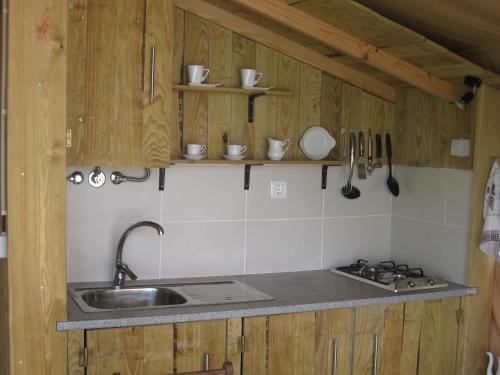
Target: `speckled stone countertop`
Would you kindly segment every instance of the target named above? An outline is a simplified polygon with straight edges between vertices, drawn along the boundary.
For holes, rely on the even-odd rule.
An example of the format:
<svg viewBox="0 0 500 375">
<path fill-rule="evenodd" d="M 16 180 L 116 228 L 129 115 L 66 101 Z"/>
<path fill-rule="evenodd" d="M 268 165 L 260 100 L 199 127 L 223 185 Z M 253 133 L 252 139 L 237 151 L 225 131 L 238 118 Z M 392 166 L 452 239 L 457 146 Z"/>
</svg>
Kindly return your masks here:
<svg viewBox="0 0 500 375">
<path fill-rule="evenodd" d="M 83 312 L 69 294 L 68 296 L 68 320 L 57 322 L 57 330 L 61 331 L 83 329 L 92 329 L 149 325 L 243 317 L 269 315 L 352 307 L 377 304 L 385 304 L 447 298 L 477 294 L 477 289 L 451 283 L 446 288 L 434 289 L 397 294 L 323 270 L 324 271 L 312 271 L 199 278 L 154 280 L 130 282 L 126 285 L 153 285 L 187 282 L 199 282 L 229 280 L 238 280 L 273 297 L 272 301 L 184 307 L 180 306 L 139 310 L 104 312 Z M 68 288 L 81 288 L 111 286 L 110 282 L 78 283 L 69 284 Z"/>
</svg>

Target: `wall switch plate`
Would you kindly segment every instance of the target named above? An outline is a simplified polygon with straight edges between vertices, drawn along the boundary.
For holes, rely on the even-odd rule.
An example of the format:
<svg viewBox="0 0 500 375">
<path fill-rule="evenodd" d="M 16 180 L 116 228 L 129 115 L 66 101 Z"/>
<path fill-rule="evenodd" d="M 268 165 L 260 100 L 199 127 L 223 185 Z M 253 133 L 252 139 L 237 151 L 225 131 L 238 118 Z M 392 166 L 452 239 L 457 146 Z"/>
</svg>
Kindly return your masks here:
<svg viewBox="0 0 500 375">
<path fill-rule="evenodd" d="M 279 198 L 287 198 L 287 182 L 285 181 L 271 181 L 271 197 L 272 199 Z"/>
</svg>

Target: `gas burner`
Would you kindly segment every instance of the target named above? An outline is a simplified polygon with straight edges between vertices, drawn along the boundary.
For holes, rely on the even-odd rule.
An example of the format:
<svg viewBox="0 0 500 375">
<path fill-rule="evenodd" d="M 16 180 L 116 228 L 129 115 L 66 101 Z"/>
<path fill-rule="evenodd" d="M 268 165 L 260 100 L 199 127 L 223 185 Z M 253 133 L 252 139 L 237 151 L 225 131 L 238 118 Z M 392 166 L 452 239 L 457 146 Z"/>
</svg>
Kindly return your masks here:
<svg viewBox="0 0 500 375">
<path fill-rule="evenodd" d="M 406 291 L 428 289 L 445 287 L 448 285 L 446 281 L 435 277 L 426 276 L 422 268 L 412 268 L 406 264 L 398 264 L 392 260 L 379 262 L 371 265 L 367 260 L 359 259 L 357 262 L 348 266 L 340 267 L 330 270 L 333 272 L 339 274 L 373 285 L 395 292 L 402 292 Z"/>
</svg>

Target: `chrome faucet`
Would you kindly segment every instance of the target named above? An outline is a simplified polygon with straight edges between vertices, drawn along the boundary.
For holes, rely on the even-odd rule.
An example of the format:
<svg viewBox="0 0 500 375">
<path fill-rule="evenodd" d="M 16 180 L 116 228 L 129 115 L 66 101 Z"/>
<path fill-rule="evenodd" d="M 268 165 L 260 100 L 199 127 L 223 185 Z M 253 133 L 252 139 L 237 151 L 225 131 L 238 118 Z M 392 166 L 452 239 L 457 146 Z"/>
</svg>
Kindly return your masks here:
<svg viewBox="0 0 500 375">
<path fill-rule="evenodd" d="M 164 233 L 164 229 L 158 224 L 154 222 L 148 221 L 142 221 L 134 224 L 127 229 L 122 235 L 119 241 L 117 248 L 116 259 L 115 264 L 116 270 L 113 284 L 117 289 L 124 286 L 126 276 L 133 280 L 138 279 L 134 272 L 132 272 L 128 266 L 124 263 L 122 261 L 123 248 L 126 240 L 131 233 L 138 227 L 148 226 L 156 230 L 161 237 Z"/>
</svg>

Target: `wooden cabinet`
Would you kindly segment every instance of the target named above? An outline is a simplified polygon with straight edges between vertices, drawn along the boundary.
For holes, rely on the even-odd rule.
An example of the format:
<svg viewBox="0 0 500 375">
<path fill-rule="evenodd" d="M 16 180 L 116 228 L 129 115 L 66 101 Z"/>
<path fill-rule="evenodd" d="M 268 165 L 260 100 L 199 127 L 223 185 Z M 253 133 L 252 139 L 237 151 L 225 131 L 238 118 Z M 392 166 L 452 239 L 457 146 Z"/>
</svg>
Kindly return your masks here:
<svg viewBox="0 0 500 375">
<path fill-rule="evenodd" d="M 443 300 L 372 306 L 269 316 L 140 327 L 81 331 L 68 333 L 68 371 L 70 375 L 83 375 L 85 366 L 88 375 L 133 374 L 143 374 L 160 375 L 198 371 L 203 368 L 204 359 L 208 359 L 208 369 L 220 369 L 225 361 L 232 362 L 235 375 L 352 375 L 432 375 L 455 374 L 460 311 L 460 297 Z"/>
<path fill-rule="evenodd" d="M 174 0 L 71 0 L 69 11 L 68 59 L 67 97 L 68 101 L 67 124 L 67 164 L 72 165 L 105 165 L 139 167 L 163 167 L 169 162 L 169 134 L 172 106 L 172 63 L 174 8 Z"/>
</svg>

